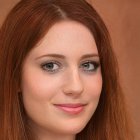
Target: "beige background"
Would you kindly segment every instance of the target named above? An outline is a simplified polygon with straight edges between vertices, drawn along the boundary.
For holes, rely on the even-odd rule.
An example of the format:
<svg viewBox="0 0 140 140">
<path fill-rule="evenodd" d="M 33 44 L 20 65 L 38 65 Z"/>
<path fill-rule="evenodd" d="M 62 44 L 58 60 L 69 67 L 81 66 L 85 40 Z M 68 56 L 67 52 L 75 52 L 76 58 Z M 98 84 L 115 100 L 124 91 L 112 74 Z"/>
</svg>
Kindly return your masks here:
<svg viewBox="0 0 140 140">
<path fill-rule="evenodd" d="M 106 0 L 108 1 L 102 0 L 89 0 L 95 8 L 100 14 L 104 20 L 111 34 L 115 51 L 119 62 L 120 72 L 121 81 L 127 101 L 128 110 L 129 110 L 133 120 L 135 136 L 135 140 L 140 140 L 140 0 Z M 19 0 L 0 0 L 0 26 L 8 12 Z"/>
</svg>

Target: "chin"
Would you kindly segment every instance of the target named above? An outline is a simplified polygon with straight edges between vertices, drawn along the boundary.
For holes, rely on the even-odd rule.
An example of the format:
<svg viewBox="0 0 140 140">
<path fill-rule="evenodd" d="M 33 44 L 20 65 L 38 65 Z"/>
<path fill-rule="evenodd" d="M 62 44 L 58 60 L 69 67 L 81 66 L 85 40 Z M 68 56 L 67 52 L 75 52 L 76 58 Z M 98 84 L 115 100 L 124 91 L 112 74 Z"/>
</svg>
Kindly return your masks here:
<svg viewBox="0 0 140 140">
<path fill-rule="evenodd" d="M 86 125 L 74 125 L 73 123 L 73 126 L 67 126 L 64 130 L 65 132 L 71 134 L 75 135 L 79 133 L 84 129 Z"/>
</svg>

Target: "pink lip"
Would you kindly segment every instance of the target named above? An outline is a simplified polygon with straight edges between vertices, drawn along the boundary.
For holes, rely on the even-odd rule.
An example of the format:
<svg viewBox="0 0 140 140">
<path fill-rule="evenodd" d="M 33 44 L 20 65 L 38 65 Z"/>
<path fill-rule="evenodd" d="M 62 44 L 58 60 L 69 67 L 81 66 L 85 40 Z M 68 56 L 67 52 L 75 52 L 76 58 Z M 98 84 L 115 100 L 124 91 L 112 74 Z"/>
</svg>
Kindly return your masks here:
<svg viewBox="0 0 140 140">
<path fill-rule="evenodd" d="M 81 104 L 77 103 L 79 104 L 55 104 L 56 107 L 67 113 L 72 114 L 78 114 L 83 111 L 85 104 Z"/>
</svg>

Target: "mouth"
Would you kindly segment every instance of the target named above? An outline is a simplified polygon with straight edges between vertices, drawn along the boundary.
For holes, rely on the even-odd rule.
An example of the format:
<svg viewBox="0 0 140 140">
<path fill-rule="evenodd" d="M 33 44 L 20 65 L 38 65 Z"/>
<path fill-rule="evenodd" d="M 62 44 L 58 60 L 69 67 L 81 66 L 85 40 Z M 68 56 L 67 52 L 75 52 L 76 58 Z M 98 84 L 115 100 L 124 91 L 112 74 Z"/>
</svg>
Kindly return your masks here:
<svg viewBox="0 0 140 140">
<path fill-rule="evenodd" d="M 86 105 L 87 104 L 76 103 L 78 104 L 73 104 L 69 103 L 71 104 L 54 104 L 55 107 L 61 110 L 66 113 L 74 115 L 77 114 L 81 113 L 84 109 Z"/>
</svg>

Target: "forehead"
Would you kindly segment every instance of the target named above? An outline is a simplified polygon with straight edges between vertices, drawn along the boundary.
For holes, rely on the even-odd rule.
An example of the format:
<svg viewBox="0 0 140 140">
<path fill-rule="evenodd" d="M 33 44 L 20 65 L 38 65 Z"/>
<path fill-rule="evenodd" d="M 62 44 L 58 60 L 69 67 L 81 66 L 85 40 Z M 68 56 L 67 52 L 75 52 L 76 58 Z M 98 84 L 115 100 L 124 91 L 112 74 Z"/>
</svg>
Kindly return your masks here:
<svg viewBox="0 0 140 140">
<path fill-rule="evenodd" d="M 80 23 L 75 21 L 62 21 L 55 24 L 50 28 L 46 34 L 33 50 L 34 50 L 34 52 L 38 53 L 38 54 L 43 52 L 44 53 L 64 53 L 64 54 L 67 53 L 71 52 L 71 53 L 75 52 L 84 53 L 89 53 L 93 52 L 94 53 L 98 53 L 95 41 L 93 36 L 89 29 L 87 27 Z"/>
<path fill-rule="evenodd" d="M 63 20 L 65 21 L 61 21 L 53 25 L 49 30 L 46 35 L 48 37 L 46 38 L 52 37 L 52 35 L 57 38 L 60 39 L 63 37 L 67 37 L 68 35 L 72 37 L 74 34 L 76 38 L 74 39 L 80 39 L 80 37 L 85 36 L 86 36 L 91 39 L 93 39 L 94 38 L 92 34 L 88 28 L 84 25 L 81 23 L 75 21 L 67 20 Z"/>
</svg>

